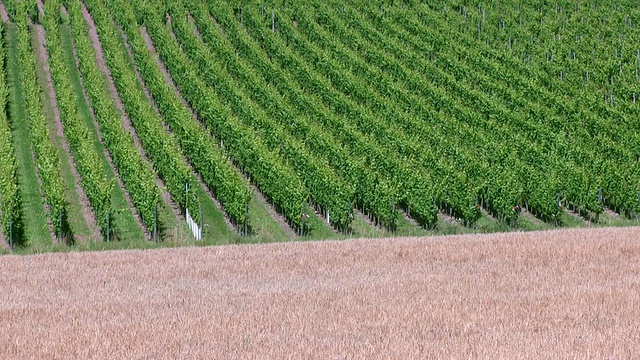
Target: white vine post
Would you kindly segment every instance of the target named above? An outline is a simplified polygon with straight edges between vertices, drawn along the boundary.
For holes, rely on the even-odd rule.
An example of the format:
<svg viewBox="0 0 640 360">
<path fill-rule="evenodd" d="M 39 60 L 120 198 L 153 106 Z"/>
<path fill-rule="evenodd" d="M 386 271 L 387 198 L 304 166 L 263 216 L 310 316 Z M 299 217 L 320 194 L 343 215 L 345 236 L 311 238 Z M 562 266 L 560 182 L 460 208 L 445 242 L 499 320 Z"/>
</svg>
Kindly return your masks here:
<svg viewBox="0 0 640 360">
<path fill-rule="evenodd" d="M 12 224 L 12 214 L 10 211 L 9 216 L 9 243 L 10 251 L 13 252 L 13 243 Z M 0 205 L 2 202 L 2 196 L 0 193 Z"/>
<path fill-rule="evenodd" d="M 186 217 L 187 223 L 191 232 L 196 240 L 202 240 L 202 228 L 198 224 L 191 216 L 188 209 L 186 211 Z"/>
</svg>

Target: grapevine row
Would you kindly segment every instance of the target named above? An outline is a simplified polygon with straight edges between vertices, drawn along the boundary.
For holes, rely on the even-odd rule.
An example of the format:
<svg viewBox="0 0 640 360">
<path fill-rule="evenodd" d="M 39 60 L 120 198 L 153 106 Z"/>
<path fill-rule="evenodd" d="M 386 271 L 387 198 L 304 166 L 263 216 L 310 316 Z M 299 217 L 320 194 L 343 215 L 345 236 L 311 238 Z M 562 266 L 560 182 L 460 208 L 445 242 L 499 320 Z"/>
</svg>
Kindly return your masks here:
<svg viewBox="0 0 640 360">
<path fill-rule="evenodd" d="M 67 223 L 67 214 L 64 196 L 64 190 L 61 176 L 59 156 L 49 134 L 49 129 L 43 111 L 43 106 L 40 95 L 41 90 L 37 82 L 36 67 L 36 61 L 31 47 L 26 5 L 23 1 L 15 3 L 18 34 L 19 48 L 22 81 L 24 88 L 28 122 L 33 145 L 38 173 L 42 183 L 42 190 L 49 208 L 48 216 L 52 224 L 55 236 L 60 236 Z"/>
<path fill-rule="evenodd" d="M 558 125 L 563 126 L 580 125 L 571 127 L 570 131 L 574 139 L 594 139 L 591 144 L 579 145 L 589 147 L 598 151 L 589 156 L 585 156 L 580 159 L 587 164 L 591 163 L 590 172 L 602 174 L 605 196 L 610 204 L 620 209 L 637 213 L 638 204 L 637 199 L 637 192 L 634 188 L 632 179 L 637 177 L 632 174 L 637 173 L 633 160 L 623 160 L 632 156 L 627 149 L 637 148 L 637 137 L 631 136 L 619 136 L 623 134 L 632 135 L 620 124 L 624 117 L 618 114 L 600 112 L 600 118 L 586 110 L 598 103 L 571 89 L 571 97 L 585 104 L 568 102 L 555 94 L 565 92 L 549 81 L 543 81 L 538 85 L 533 85 L 531 79 L 541 79 L 546 75 L 541 75 L 537 71 L 491 49 L 484 49 L 484 56 L 470 56 L 469 60 L 473 62 L 487 61 L 487 58 L 495 57 L 501 59 L 491 64 L 501 69 L 492 73 L 507 75 L 510 82 L 534 99 L 539 99 L 543 108 L 547 107 L 554 111 L 561 111 L 558 115 L 562 118 L 571 117 L 575 121 L 557 121 Z M 472 43 L 463 37 L 459 39 L 469 45 L 469 49 L 473 49 Z M 424 27 L 413 23 L 412 28 L 424 31 Z M 438 21 L 436 16 L 429 16 L 429 21 Z M 620 173 L 621 168 L 627 169 L 630 164 L 633 168 Z M 579 135 L 585 130 L 590 130 L 590 134 Z M 548 90 L 545 86 L 553 86 L 552 90 Z M 578 145 L 574 143 L 573 150 Z M 621 123 L 628 124 L 628 120 Z M 597 198 L 592 195 L 590 199 Z M 611 116 L 615 117 L 608 121 Z"/>
<path fill-rule="evenodd" d="M 17 243 L 21 242 L 22 228 L 21 197 L 19 190 L 17 163 L 12 138 L 11 128 L 5 111 L 7 102 L 8 88 L 3 67 L 0 71 L 0 110 L 0 149 L 0 200 L 0 223 L 6 239 L 13 235 Z M 6 55 L 3 40 L 0 38 L 0 64 L 5 64 Z M 0 34 L 3 34 L 3 24 L 0 22 Z"/>
<path fill-rule="evenodd" d="M 253 33 L 254 38 L 264 38 L 264 46 L 273 59 L 277 59 L 283 68 L 289 69 L 305 88 L 311 89 L 321 97 L 321 101 L 326 104 L 343 119 L 347 119 L 363 134 L 372 133 L 385 151 L 365 151 L 355 156 L 368 156 L 373 166 L 377 168 L 385 168 L 384 173 L 396 184 L 406 184 L 402 188 L 424 188 L 424 182 L 430 188 L 437 176 L 431 176 L 419 168 L 408 167 L 404 164 L 394 164 L 396 156 L 389 156 L 389 148 L 398 144 L 415 149 L 422 146 L 416 143 L 407 144 L 407 140 L 404 136 L 388 126 L 386 122 L 378 118 L 370 109 L 366 109 L 358 105 L 345 94 L 341 94 L 333 89 L 331 84 L 323 77 L 318 75 L 296 55 L 292 53 L 280 38 L 269 31 L 263 31 L 260 22 L 252 11 L 245 11 L 245 20 Z M 475 209 L 473 194 L 465 194 L 461 197 L 459 191 L 446 193 L 447 188 L 439 185 L 433 187 L 435 191 L 446 191 L 439 194 L 435 193 L 431 199 L 438 203 L 443 202 L 444 207 L 452 207 L 457 216 L 461 217 L 470 222 L 474 222 L 478 218 L 479 212 Z M 453 184 L 450 188 L 462 188 L 469 182 L 464 179 L 464 174 L 457 171 L 448 171 L 452 175 L 445 180 Z M 300 50 L 296 48 L 302 45 L 298 42 L 294 42 L 291 37 L 291 45 L 298 50 L 300 54 L 311 49 Z M 335 120 L 330 128 L 340 132 L 338 124 Z M 287 21 L 283 21 L 281 27 L 289 26 Z M 441 167 L 439 171 L 446 171 Z M 411 201 L 411 197 L 405 200 Z"/>
<path fill-rule="evenodd" d="M 195 112 L 215 137 L 223 141 L 226 149 L 251 177 L 266 196 L 295 228 L 300 228 L 302 220 L 301 215 L 303 204 L 307 202 L 307 192 L 301 180 L 289 166 L 282 163 L 278 155 L 268 150 L 256 133 L 248 131 L 228 110 L 198 76 L 197 69 L 187 63 L 183 55 L 162 23 L 163 17 L 158 10 L 135 3 L 137 16 L 143 20 L 159 54 L 180 91 Z M 121 6 L 131 6 L 129 3 Z"/>
<path fill-rule="evenodd" d="M 156 62 L 147 49 L 145 41 L 140 33 L 132 9 L 118 6 L 113 9 L 112 13 L 125 32 L 137 66 L 146 85 L 153 97 L 163 117 L 177 138 L 188 159 L 220 202 L 224 210 L 236 224 L 244 224 L 246 219 L 245 205 L 249 200 L 251 195 L 248 185 L 223 152 L 219 149 L 208 135 L 205 128 L 194 120 L 190 111 L 167 83 Z"/>
<path fill-rule="evenodd" d="M 520 173 L 516 178 L 518 183 L 527 184 L 527 179 L 531 178 L 530 169 L 521 174 L 523 164 L 518 165 L 519 160 L 515 158 L 501 160 L 501 153 L 509 153 L 511 149 L 503 149 L 507 151 L 505 152 L 499 148 L 505 145 L 497 145 L 501 141 L 492 141 L 488 142 L 493 144 L 481 151 L 488 157 L 486 161 L 495 162 L 494 166 L 500 167 L 491 172 L 507 172 L 501 175 L 504 179 L 489 185 L 487 192 L 493 192 L 498 199 L 504 198 L 504 194 L 508 194 L 509 190 L 513 188 L 513 180 L 508 180 L 507 176 L 513 172 Z M 476 123 L 474 128 L 471 130 L 477 133 L 482 131 L 483 128 L 487 129 L 487 125 L 491 125 L 491 123 L 477 122 L 484 117 L 480 114 L 474 113 L 474 109 L 470 111 L 456 101 L 451 101 L 461 96 L 470 101 L 475 98 L 466 95 L 469 89 L 459 88 L 457 92 L 452 92 L 455 96 L 444 93 L 441 95 L 434 95 L 438 92 L 438 88 L 431 88 L 430 92 L 425 94 L 425 99 L 435 100 L 440 96 L 439 100 L 440 104 L 434 103 L 436 109 L 440 108 L 449 112 L 453 111 L 453 118 L 445 120 L 448 123 L 458 121 L 458 128 L 463 127 L 467 124 L 472 124 Z M 370 49 L 380 42 L 380 38 L 375 41 L 364 45 L 357 45 L 356 48 L 368 48 L 367 54 L 370 61 L 381 66 L 385 66 L 387 70 L 393 69 L 393 74 L 404 80 L 403 83 L 410 84 L 420 84 L 418 85 L 411 85 L 411 93 L 406 93 L 405 98 L 413 97 L 413 94 L 419 94 L 425 90 L 430 89 L 431 85 L 423 79 L 421 73 L 408 73 L 404 66 L 388 55 L 375 55 L 376 51 Z M 546 198 L 546 204 L 554 204 L 554 199 L 555 195 L 543 197 L 539 196 L 528 196 L 531 190 L 526 190 L 539 187 L 539 184 L 532 184 L 522 189 L 526 192 L 522 194 L 522 198 L 518 200 L 519 196 L 508 195 L 505 202 L 502 205 L 503 212 L 510 212 L 515 200 L 516 201 L 530 200 L 528 201 L 531 205 L 533 200 Z M 390 46 L 394 46 L 393 52 L 400 51 L 402 54 L 402 50 L 395 47 L 395 43 L 386 38 L 382 39 L 385 47 Z M 419 104 L 420 99 L 413 99 L 408 106 L 414 111 L 421 106 Z M 361 28 L 366 26 L 366 22 L 362 19 L 358 18 L 357 20 L 350 24 L 358 23 L 353 28 Z M 545 206 L 549 211 L 546 216 L 552 215 L 558 212 L 557 206 Z M 490 138 L 492 133 L 499 134 L 504 131 L 501 125 L 490 132 L 486 133 Z M 362 33 L 370 34 L 375 33 L 375 29 L 369 27 L 362 29 Z M 394 92 L 387 94 L 393 97 L 399 93 L 399 89 L 403 85 L 394 87 Z M 448 81 L 445 85 L 445 88 L 457 80 L 448 77 Z M 477 144 L 482 144 L 475 141 L 469 141 L 465 140 L 460 143 Z M 430 129 L 424 128 L 422 136 L 428 136 Z M 526 144 L 526 142 L 514 141 L 515 145 L 510 145 L 518 147 L 522 144 Z M 515 165 L 505 169 L 501 169 L 503 163 Z M 343 25 L 331 26 L 335 30 L 336 28 L 343 29 Z M 434 67 L 432 74 L 437 74 L 440 70 Z M 506 136 L 510 136 L 511 131 L 507 129 Z M 401 96 L 398 100 L 401 104 L 404 100 Z M 425 64 L 422 69 L 426 66 L 431 68 L 431 64 Z M 454 128 L 449 134 L 455 133 L 456 129 Z M 523 153 L 526 153 L 528 149 L 524 149 Z M 435 116 L 442 117 L 439 113 Z M 475 99 L 479 99 L 477 93 Z M 482 175 L 479 179 L 487 176 Z M 328 21 L 325 16 L 325 23 Z M 419 122 L 414 125 L 419 126 Z M 479 160 L 477 157 L 474 162 Z M 500 184 L 509 184 L 506 186 Z"/>
<path fill-rule="evenodd" d="M 152 231 L 154 224 L 154 208 L 160 200 L 160 193 L 155 181 L 155 176 L 149 164 L 145 162 L 135 145 L 132 135 L 125 131 L 123 125 L 123 116 L 118 113 L 111 95 L 108 90 L 104 76 L 97 64 L 95 51 L 89 39 L 87 26 L 83 19 L 79 0 L 70 0 L 65 2 L 69 16 L 73 40 L 84 85 L 101 132 L 103 142 L 108 150 L 115 167 L 139 214 L 148 231 Z"/>
<path fill-rule="evenodd" d="M 112 188 L 114 184 L 106 179 L 98 154 L 89 136 L 89 130 L 80 117 L 75 106 L 76 101 L 69 78 L 69 71 L 66 67 L 58 30 L 59 16 L 61 2 L 55 0 L 47 1 L 45 8 L 44 26 L 46 31 L 46 43 L 49 54 L 50 69 L 56 96 L 64 131 L 81 178 L 81 184 L 94 210 L 98 224 L 104 235 L 107 231 L 108 214 L 110 210 L 110 199 Z"/>
<path fill-rule="evenodd" d="M 350 184 L 352 193 L 349 197 L 356 201 L 348 206 L 367 207 L 372 218 L 390 227 L 394 227 L 395 215 L 391 210 L 393 195 L 385 181 L 364 164 L 361 158 L 354 158 L 329 135 L 325 128 L 312 125 L 309 115 L 295 110 L 288 105 L 286 100 L 277 95 L 277 91 L 265 83 L 269 82 L 278 86 L 287 86 L 288 80 L 282 78 L 282 74 L 277 67 L 272 67 L 267 76 L 261 78 L 253 72 L 249 65 L 242 64 L 242 58 L 252 62 L 259 61 L 264 65 L 260 67 L 263 71 L 265 62 L 257 59 L 253 50 L 245 51 L 241 58 L 230 44 L 223 40 L 222 34 L 208 22 L 210 15 L 204 5 L 191 2 L 189 6 L 192 14 L 198 23 L 199 31 L 209 49 L 217 54 L 230 74 L 244 82 L 248 79 L 254 83 L 245 85 L 250 87 L 255 91 L 249 91 L 251 99 L 262 106 L 268 114 L 294 137 L 298 139 L 317 157 L 324 158 L 340 177 Z M 235 38 L 239 35 L 233 22 L 230 22 L 226 33 Z M 293 98 L 304 101 L 305 97 L 298 92 L 287 94 Z M 307 103 L 303 108 L 307 111 L 316 105 Z M 226 61 L 221 59 L 236 59 L 233 61 Z M 221 12 L 221 21 L 225 18 Z"/>
<path fill-rule="evenodd" d="M 463 145 L 470 148 L 471 163 L 462 161 L 460 166 L 465 168 L 471 166 L 477 168 L 482 159 L 492 165 L 493 169 L 479 169 L 471 172 L 477 174 L 477 181 L 487 178 L 487 174 L 499 173 L 501 178 L 491 179 L 482 195 L 491 201 L 498 213 L 511 215 L 513 206 L 527 202 L 546 218 L 555 218 L 558 211 L 555 201 L 555 193 L 552 189 L 548 195 L 531 193 L 540 189 L 540 183 L 530 183 L 533 169 L 511 155 L 505 156 L 512 153 L 513 147 L 520 147 L 527 142 L 515 141 L 508 145 L 499 140 L 495 141 L 491 138 L 501 133 L 510 136 L 512 132 L 500 125 L 483 121 L 484 115 L 476 113 L 474 109 L 462 103 L 461 98 L 470 103 L 472 99 L 464 93 L 468 90 L 463 88 L 449 94 L 443 90 L 451 83 L 455 83 L 455 79 L 448 78 L 447 86 L 435 86 L 423 78 L 421 73 L 409 72 L 395 59 L 376 50 L 375 42 L 351 46 L 360 49 L 366 49 L 367 62 L 359 69 L 367 74 L 367 78 L 379 80 L 377 89 L 386 91 L 385 98 L 394 99 L 390 106 L 405 103 L 407 108 L 414 112 L 418 111 L 421 117 L 440 119 L 436 124 L 456 125 L 446 130 L 440 135 L 434 134 L 439 141 L 446 141 L 457 133 L 458 140 L 448 146 Z M 413 120 L 404 122 L 403 128 L 419 138 L 429 137 L 433 132 L 433 126 L 427 123 Z M 367 67 L 369 63 L 384 67 L 387 71 L 383 74 L 379 71 L 373 77 L 371 68 Z M 432 76 L 443 72 L 429 64 L 424 64 L 428 68 L 432 68 Z M 390 73 L 403 81 L 396 83 L 385 74 Z M 517 193 L 508 194 L 517 188 L 514 183 L 524 187 Z M 395 45 L 388 39 L 383 39 L 385 47 Z M 343 29 L 341 25 L 330 27 L 337 32 L 341 32 L 335 28 Z M 347 40 L 343 37 L 343 43 L 349 43 L 356 40 Z M 528 149 L 524 149 L 518 153 L 527 153 Z M 411 120 L 410 116 L 398 118 Z M 503 164 L 513 164 L 505 169 Z M 534 176 L 543 180 L 545 176 Z M 461 157 L 456 153 L 454 160 Z M 325 18 L 325 25 L 331 20 Z M 475 149 L 486 144 L 485 148 Z M 404 86 L 411 86 L 406 91 Z M 350 64 L 357 60 L 351 59 Z M 486 131 L 487 125 L 491 131 Z"/>
<path fill-rule="evenodd" d="M 184 9 L 177 9 L 178 2 L 173 2 L 169 5 L 172 16 L 172 27 L 177 38 L 188 56 L 201 71 L 201 77 L 248 127 L 252 127 L 257 131 L 262 133 L 265 143 L 273 150 L 277 150 L 281 155 L 301 176 L 309 192 L 313 203 L 332 214 L 330 218 L 333 225 L 339 229 L 346 229 L 351 219 L 350 214 L 353 202 L 353 191 L 343 179 L 337 176 L 324 160 L 311 154 L 303 144 L 292 138 L 282 126 L 278 124 L 274 117 L 270 116 L 253 102 L 249 93 L 260 96 L 261 88 L 253 77 L 237 83 L 217 62 L 212 61 L 216 57 L 195 37 L 193 29 L 187 25 Z M 231 58 L 226 58 L 225 63 L 233 65 L 247 76 L 252 75 L 237 66 L 239 64 Z M 243 92 L 241 84 L 252 87 Z"/>
<path fill-rule="evenodd" d="M 302 90 L 307 84 L 301 86 L 275 66 L 269 63 L 264 54 L 249 40 L 243 38 L 243 31 L 238 31 L 231 20 L 225 17 L 226 11 L 217 4 L 212 2 L 217 20 L 225 24 L 225 32 L 242 50 L 243 58 L 250 60 L 256 69 L 260 69 L 263 79 L 280 91 L 280 95 L 288 101 L 302 116 L 296 117 L 295 126 L 291 131 L 301 136 L 310 129 L 326 129 L 327 134 L 333 133 L 334 139 L 341 141 L 343 146 L 352 152 L 348 156 L 369 161 L 372 168 L 383 181 L 397 184 L 396 190 L 402 190 L 397 196 L 393 194 L 389 186 L 385 192 L 385 188 L 372 188 L 366 185 L 371 179 L 370 175 L 356 178 L 352 176 L 352 172 L 334 161 L 334 166 L 343 176 L 356 185 L 356 193 L 359 205 L 364 205 L 367 209 L 386 224 L 394 226 L 385 216 L 390 216 L 394 222 L 396 214 L 391 209 L 395 198 L 399 206 L 411 207 L 411 212 L 421 224 L 429 226 L 435 223 L 434 197 L 429 189 L 430 183 L 427 177 L 417 178 L 416 174 L 409 172 L 406 167 L 380 148 L 369 136 L 358 132 L 343 118 L 334 114 L 313 94 Z M 272 57 L 273 62 L 281 59 L 285 62 L 292 60 L 290 51 L 285 48 L 281 48 L 273 52 L 283 56 L 277 59 Z M 245 13 L 248 22 L 254 23 L 255 14 Z M 196 18 L 202 18 L 198 11 L 193 13 Z M 213 48 L 219 49 L 220 45 L 209 44 Z M 212 31 L 203 31 L 205 38 Z M 312 131 L 313 137 L 319 136 L 317 132 Z M 364 174 L 360 170 L 356 174 Z M 201 25 L 206 22 L 199 20 Z M 308 74 L 307 70 L 299 69 Z M 282 107 L 283 102 L 277 101 Z M 405 196 L 412 193 L 410 197 Z"/>
<path fill-rule="evenodd" d="M 188 209 L 194 220 L 199 223 L 199 208 L 195 193 L 191 190 L 185 194 L 185 188 L 194 189 L 197 183 L 193 177 L 189 168 L 183 159 L 181 151 L 174 137 L 168 134 L 164 128 L 162 121 L 147 98 L 134 70 L 130 67 L 129 56 L 124 45 L 118 41 L 118 33 L 107 9 L 101 0 L 87 1 L 86 2 L 97 28 L 104 51 L 106 61 L 112 72 L 117 90 L 123 102 L 126 111 L 141 141 L 142 146 L 149 157 L 159 175 L 164 181 L 174 201 L 183 209 Z"/>
<path fill-rule="evenodd" d="M 406 107 L 410 112 L 397 106 L 413 95 L 404 92 L 400 85 L 377 82 L 379 78 L 369 76 L 373 70 L 363 63 L 348 50 L 343 49 L 335 31 L 333 37 L 325 36 L 322 29 L 309 22 L 306 12 L 297 12 L 298 28 L 309 38 L 300 40 L 301 46 L 306 46 L 305 53 L 317 56 L 312 44 L 320 42 L 325 49 L 324 53 L 338 56 L 331 66 L 326 66 L 330 61 L 325 60 L 320 69 L 327 74 L 336 87 L 362 104 L 375 109 L 377 114 L 388 119 L 397 119 L 393 123 L 389 123 L 386 127 L 395 128 L 405 140 L 411 139 L 416 143 L 427 141 L 430 145 L 421 150 L 406 146 L 398 146 L 398 151 L 408 156 L 417 156 L 422 158 L 415 166 L 429 166 L 433 170 L 433 164 L 441 160 L 444 155 L 452 158 L 446 160 L 458 163 L 458 169 L 472 176 L 469 180 L 477 186 L 482 184 L 483 178 L 471 174 L 489 174 L 488 167 L 477 158 L 469 157 L 463 152 L 459 152 L 459 145 L 447 141 L 450 135 L 445 134 L 438 134 L 438 130 L 430 126 L 426 128 L 419 118 L 443 118 L 442 114 L 425 109 L 419 100 L 413 99 Z M 517 194 L 509 194 L 510 190 L 516 190 L 513 186 L 501 186 L 508 191 L 498 191 L 495 197 L 484 194 L 502 218 L 514 215 L 513 207 L 518 198 Z M 441 155 L 434 158 L 431 153 L 441 148 L 448 149 L 456 149 L 455 154 Z M 467 132 L 469 138 L 466 142 L 472 144 L 480 143 L 473 132 Z M 486 187 L 494 189 L 501 184 L 492 180 Z M 369 75 L 349 73 L 356 68 L 363 70 Z M 361 81 L 365 78 L 375 85 L 377 91 Z M 377 93 L 383 86 L 387 91 L 386 95 Z M 419 134 L 415 131 L 422 126 L 426 130 Z M 451 124 L 451 119 L 443 119 L 447 125 Z M 473 194 L 472 188 L 464 191 Z M 465 130 L 458 128 L 458 133 Z"/>
</svg>

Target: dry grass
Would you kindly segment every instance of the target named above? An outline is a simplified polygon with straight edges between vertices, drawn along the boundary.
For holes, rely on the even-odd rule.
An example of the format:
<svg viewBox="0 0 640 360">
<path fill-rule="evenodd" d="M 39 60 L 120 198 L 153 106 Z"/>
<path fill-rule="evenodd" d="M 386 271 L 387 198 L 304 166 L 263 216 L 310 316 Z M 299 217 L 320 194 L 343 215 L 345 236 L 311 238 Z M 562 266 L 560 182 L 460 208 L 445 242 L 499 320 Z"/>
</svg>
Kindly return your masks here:
<svg viewBox="0 0 640 360">
<path fill-rule="evenodd" d="M 0 258 L 0 358 L 299 358 L 631 358 L 640 356 L 640 228 L 617 228 L 447 237 L 279 244 L 92 253 L 72 253 Z"/>
</svg>

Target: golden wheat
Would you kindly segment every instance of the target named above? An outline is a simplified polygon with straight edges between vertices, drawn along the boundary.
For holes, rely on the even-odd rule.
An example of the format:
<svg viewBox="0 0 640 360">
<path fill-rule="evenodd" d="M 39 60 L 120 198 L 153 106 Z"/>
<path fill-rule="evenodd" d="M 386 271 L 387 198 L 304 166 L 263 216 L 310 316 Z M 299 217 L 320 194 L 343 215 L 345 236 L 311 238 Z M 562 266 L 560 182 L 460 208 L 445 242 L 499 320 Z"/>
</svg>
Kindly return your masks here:
<svg viewBox="0 0 640 360">
<path fill-rule="evenodd" d="M 273 244 L 90 253 L 72 253 L 0 257 L 0 358 L 56 359 L 60 358 L 97 359 L 136 358 L 165 359 L 190 358 L 492 358 L 631 358 L 640 356 L 640 228 L 621 228 L 423 238 L 387 239 Z"/>
</svg>

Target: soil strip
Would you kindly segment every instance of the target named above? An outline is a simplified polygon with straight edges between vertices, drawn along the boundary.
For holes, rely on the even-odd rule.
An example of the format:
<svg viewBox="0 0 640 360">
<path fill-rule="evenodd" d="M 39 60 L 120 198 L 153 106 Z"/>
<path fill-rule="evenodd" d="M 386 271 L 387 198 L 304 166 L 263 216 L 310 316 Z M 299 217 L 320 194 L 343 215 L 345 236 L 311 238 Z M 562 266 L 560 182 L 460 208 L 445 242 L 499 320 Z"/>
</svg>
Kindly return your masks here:
<svg viewBox="0 0 640 360">
<path fill-rule="evenodd" d="M 622 218 L 620 214 L 616 212 L 609 208 L 604 208 L 604 213 L 605 213 L 609 216 L 618 220 L 621 220 Z"/>
<path fill-rule="evenodd" d="M 378 224 L 374 224 L 376 223 L 367 216 L 363 210 L 357 208 L 353 208 L 354 216 L 355 216 L 359 214 L 364 221 L 370 226 L 375 229 L 379 231 L 387 231 L 383 227 Z"/>
<path fill-rule="evenodd" d="M 438 216 L 439 220 L 449 223 L 458 225 L 462 226 L 457 220 L 456 218 L 441 210 L 438 211 Z"/>
<path fill-rule="evenodd" d="M 577 211 L 573 210 L 568 207 L 565 208 L 567 214 L 581 221 L 588 227 L 592 226 L 593 224 L 592 222 L 587 219 L 586 219 Z"/>
<path fill-rule="evenodd" d="M 7 239 L 7 235 L 6 237 L 5 234 L 4 230 L 2 226 L 0 226 L 0 248 L 3 248 L 7 250 L 11 250 L 11 248 L 8 240 L 5 239 Z"/>
<path fill-rule="evenodd" d="M 164 76 L 166 83 L 171 87 L 181 100 L 185 107 L 191 110 L 188 103 L 185 98 L 181 95 L 180 91 L 175 84 L 165 65 L 160 59 L 154 44 L 149 34 L 146 29 L 143 25 L 140 29 L 140 33 L 141 33 L 145 41 L 148 50 L 155 59 L 161 72 Z M 193 117 L 196 121 L 200 122 L 195 113 L 191 111 Z"/>
<path fill-rule="evenodd" d="M 526 218 L 527 220 L 536 225 L 542 226 L 545 225 L 549 225 L 543 221 L 535 216 L 530 212 L 525 209 L 522 209 L 521 213 L 520 213 L 522 217 Z"/>
<path fill-rule="evenodd" d="M 137 78 L 139 82 L 142 87 L 144 94 L 147 99 L 152 106 L 158 118 L 162 120 L 162 115 L 159 110 L 155 101 L 149 92 L 142 77 L 139 72 L 137 66 L 135 63 L 134 57 L 127 39 L 126 35 L 119 26 L 117 26 L 119 33 L 123 40 L 130 60 L 134 65 L 134 71 Z M 165 191 L 166 193 L 165 201 L 169 203 L 174 212 L 179 219 L 185 220 L 183 216 L 177 203 L 174 202 L 169 193 Z M 169 127 L 163 122 L 162 123 L 163 127 L 167 135 L 171 137 L 171 131 Z M 189 163 L 182 153 L 181 157 L 184 162 L 188 164 Z"/>
<path fill-rule="evenodd" d="M 0 15 L 3 23 L 8 23 L 10 20 L 5 6 L 3 2 L 0 2 Z"/>
</svg>

